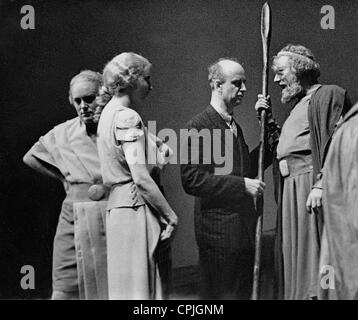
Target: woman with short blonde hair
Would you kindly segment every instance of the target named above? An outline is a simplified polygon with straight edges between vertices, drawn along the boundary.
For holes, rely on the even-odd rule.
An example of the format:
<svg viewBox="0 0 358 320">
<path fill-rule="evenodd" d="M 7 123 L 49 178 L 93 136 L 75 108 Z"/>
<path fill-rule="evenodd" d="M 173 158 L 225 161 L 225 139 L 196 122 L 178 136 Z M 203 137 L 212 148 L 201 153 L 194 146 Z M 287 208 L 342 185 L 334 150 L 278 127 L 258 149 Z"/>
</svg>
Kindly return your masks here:
<svg viewBox="0 0 358 320">
<path fill-rule="evenodd" d="M 157 158 L 162 160 L 161 164 L 165 164 L 168 160 L 169 151 L 164 154 L 159 151 L 166 148 L 156 148 L 163 143 L 158 140 L 153 143 L 152 137 L 148 135 L 140 116 L 134 109 L 142 105 L 151 88 L 150 77 L 151 64 L 146 58 L 131 52 L 125 52 L 113 58 L 105 67 L 103 73 L 103 81 L 106 93 L 112 96 L 102 113 L 98 129 L 98 146 L 104 183 L 111 187 L 107 209 L 106 229 L 107 233 L 109 299 L 162 299 L 161 283 L 155 253 L 159 242 L 171 239 L 177 224 L 177 217 L 149 174 L 148 152 L 157 152 Z"/>
</svg>

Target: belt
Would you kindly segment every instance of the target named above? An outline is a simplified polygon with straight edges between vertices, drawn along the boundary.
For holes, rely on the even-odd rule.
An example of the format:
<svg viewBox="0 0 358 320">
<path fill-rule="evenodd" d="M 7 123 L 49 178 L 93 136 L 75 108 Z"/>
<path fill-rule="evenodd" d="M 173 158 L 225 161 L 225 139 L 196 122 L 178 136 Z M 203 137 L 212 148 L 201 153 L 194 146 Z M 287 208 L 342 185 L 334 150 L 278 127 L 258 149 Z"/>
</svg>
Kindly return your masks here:
<svg viewBox="0 0 358 320">
<path fill-rule="evenodd" d="M 313 170 L 313 168 L 312 157 L 310 153 L 309 155 L 295 155 L 289 156 L 284 158 L 279 161 L 279 166 L 280 172 L 283 177 L 293 176 L 309 172 Z"/>
<path fill-rule="evenodd" d="M 130 182 L 116 184 L 112 185 L 108 201 L 107 210 L 110 210 L 114 208 L 127 207 L 137 207 L 145 204 L 145 201 L 141 195 L 133 181 L 128 181 Z"/>
<path fill-rule="evenodd" d="M 67 197 L 69 200 L 80 201 L 98 201 L 103 200 L 107 198 L 109 193 L 108 189 L 105 185 L 101 184 L 80 183 L 78 184 L 69 184 L 67 191 Z"/>
</svg>

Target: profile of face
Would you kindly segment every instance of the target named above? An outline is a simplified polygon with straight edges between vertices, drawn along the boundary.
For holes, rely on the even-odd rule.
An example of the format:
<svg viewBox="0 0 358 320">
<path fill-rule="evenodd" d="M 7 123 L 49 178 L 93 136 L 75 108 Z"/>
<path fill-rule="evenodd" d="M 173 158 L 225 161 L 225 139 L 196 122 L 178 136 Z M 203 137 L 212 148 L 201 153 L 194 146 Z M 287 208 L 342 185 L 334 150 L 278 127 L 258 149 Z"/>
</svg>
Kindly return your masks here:
<svg viewBox="0 0 358 320">
<path fill-rule="evenodd" d="M 224 62 L 223 68 L 223 72 L 225 77 L 225 81 L 220 84 L 219 88 L 222 98 L 229 110 L 241 104 L 243 98 L 246 91 L 246 87 L 245 83 L 246 83 L 245 71 L 240 64 L 232 61 L 227 61 L 229 62 Z"/>
<path fill-rule="evenodd" d="M 99 114 L 98 106 L 96 101 L 96 97 L 98 94 L 98 86 L 94 82 L 83 80 L 78 80 L 72 85 L 71 90 L 71 96 L 72 102 L 75 108 L 80 119 L 85 125 L 97 123 L 99 119 Z"/>
<path fill-rule="evenodd" d="M 273 68 L 274 74 L 275 72 L 274 82 L 280 86 L 282 90 L 281 103 L 287 103 L 291 101 L 299 95 L 303 91 L 303 87 L 300 84 L 297 78 L 296 74 L 291 65 L 290 57 L 283 55 L 274 60 Z"/>
<path fill-rule="evenodd" d="M 144 71 L 144 73 L 138 76 L 138 77 L 133 85 L 131 95 L 132 99 L 134 103 L 140 103 L 144 101 L 148 95 L 152 88 L 150 77 L 150 70 L 146 70 L 148 71 Z"/>
</svg>

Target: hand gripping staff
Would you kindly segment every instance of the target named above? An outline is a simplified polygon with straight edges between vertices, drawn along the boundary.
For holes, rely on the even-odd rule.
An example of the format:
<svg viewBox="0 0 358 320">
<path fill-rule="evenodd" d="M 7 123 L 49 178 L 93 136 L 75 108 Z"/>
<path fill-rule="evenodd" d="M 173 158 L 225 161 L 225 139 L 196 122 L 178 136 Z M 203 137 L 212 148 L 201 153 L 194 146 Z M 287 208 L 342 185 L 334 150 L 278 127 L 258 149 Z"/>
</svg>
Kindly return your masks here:
<svg viewBox="0 0 358 320">
<path fill-rule="evenodd" d="M 271 36 L 271 13 L 269 4 L 266 1 L 262 8 L 261 15 L 261 34 L 263 50 L 263 61 L 262 84 L 262 94 L 266 97 L 268 94 L 268 78 L 269 70 L 268 66 L 269 48 Z M 255 256 L 253 278 L 253 283 L 252 300 L 256 300 L 259 299 L 260 282 L 260 276 L 261 250 L 263 218 L 263 194 L 258 194 L 256 201 L 256 208 L 258 216 L 255 239 Z M 259 110 L 260 114 L 260 148 L 259 153 L 258 176 L 258 180 L 264 181 L 264 158 L 266 131 L 266 110 Z"/>
</svg>

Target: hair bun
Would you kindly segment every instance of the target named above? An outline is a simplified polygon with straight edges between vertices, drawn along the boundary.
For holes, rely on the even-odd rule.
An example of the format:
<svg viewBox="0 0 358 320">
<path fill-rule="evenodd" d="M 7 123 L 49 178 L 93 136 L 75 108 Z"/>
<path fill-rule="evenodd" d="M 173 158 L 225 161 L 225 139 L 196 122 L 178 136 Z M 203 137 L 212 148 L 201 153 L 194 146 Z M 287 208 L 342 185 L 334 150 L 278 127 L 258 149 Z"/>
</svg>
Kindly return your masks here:
<svg viewBox="0 0 358 320">
<path fill-rule="evenodd" d="M 139 76 L 143 74 L 150 69 L 151 65 L 147 59 L 140 55 L 136 54 L 132 52 L 124 52 L 114 57 L 110 62 L 108 62 L 103 71 L 103 82 L 106 87 L 111 95 L 117 95 L 121 91 L 133 85 Z"/>
</svg>

